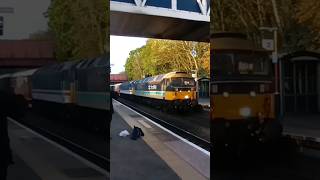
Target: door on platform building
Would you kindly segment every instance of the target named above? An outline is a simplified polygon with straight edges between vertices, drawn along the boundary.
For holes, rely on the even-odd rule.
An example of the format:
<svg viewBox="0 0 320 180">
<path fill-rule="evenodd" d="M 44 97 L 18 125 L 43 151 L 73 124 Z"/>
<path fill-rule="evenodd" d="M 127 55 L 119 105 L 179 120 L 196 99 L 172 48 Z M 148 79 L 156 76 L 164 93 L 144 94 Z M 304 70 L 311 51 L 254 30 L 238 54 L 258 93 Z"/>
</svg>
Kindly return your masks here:
<svg viewBox="0 0 320 180">
<path fill-rule="evenodd" d="M 199 92 L 199 97 L 202 98 L 209 98 L 210 94 L 209 95 L 210 91 L 210 80 L 207 78 L 202 78 L 198 80 Z"/>
<path fill-rule="evenodd" d="M 285 113 L 301 114 L 304 113 L 320 113 L 320 61 L 316 60 L 308 59 L 306 56 L 304 60 L 300 58 L 296 60 L 293 59 L 283 62 L 283 81 L 284 109 Z"/>
</svg>

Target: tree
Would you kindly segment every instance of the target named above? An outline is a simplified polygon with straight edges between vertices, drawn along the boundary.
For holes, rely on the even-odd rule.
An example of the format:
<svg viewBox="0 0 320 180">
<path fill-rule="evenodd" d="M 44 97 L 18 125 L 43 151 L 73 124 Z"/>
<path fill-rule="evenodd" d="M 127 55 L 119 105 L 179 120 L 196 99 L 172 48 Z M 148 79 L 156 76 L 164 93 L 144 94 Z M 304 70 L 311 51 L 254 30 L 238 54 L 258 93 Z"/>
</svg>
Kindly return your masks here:
<svg viewBox="0 0 320 180">
<path fill-rule="evenodd" d="M 319 23 L 320 18 L 320 14 L 319 10 L 320 6 L 320 1 L 316 0 L 301 0 L 297 2 L 297 14 L 296 18 L 298 22 L 304 25 L 305 29 L 309 29 L 311 30 L 307 32 L 307 35 L 311 36 L 312 42 L 308 41 L 308 43 L 312 45 L 311 49 L 319 49 L 320 41 L 320 21 Z"/>
<path fill-rule="evenodd" d="M 126 63 L 125 68 L 127 73 L 130 80 L 135 79 L 140 79 L 146 76 L 150 75 L 152 76 L 160 74 L 167 73 L 173 71 L 183 71 L 191 73 L 192 70 L 197 70 L 199 76 L 209 76 L 210 48 L 208 43 L 202 43 L 186 41 L 159 40 L 158 40 L 149 39 L 146 44 L 146 45 L 142 47 L 135 50 L 131 51 Z M 192 55 L 193 49 L 195 52 L 195 56 Z"/>
<path fill-rule="evenodd" d="M 271 27 L 278 27 L 280 51 L 284 52 L 297 50 L 308 49 L 312 47 L 313 37 L 309 27 L 300 22 L 306 22 L 314 16 L 310 10 L 313 10 L 317 15 L 317 6 L 319 2 L 315 0 L 270 0 L 212 0 L 211 11 L 211 17 L 212 23 L 211 28 L 211 32 L 228 31 L 244 33 L 258 45 L 260 45 L 262 34 L 259 28 L 264 26 Z M 317 28 L 313 30 L 319 32 Z M 320 22 L 315 20 L 312 22 Z"/>
<path fill-rule="evenodd" d="M 109 9 L 107 1 L 97 0 L 53 0 L 48 12 L 49 22 L 49 28 L 53 32 L 57 50 L 56 48 L 57 59 L 61 61 L 96 57 L 107 53 L 109 46 Z"/>
<path fill-rule="evenodd" d="M 129 80 L 139 79 L 143 78 L 144 72 L 144 70 L 141 59 L 141 52 L 143 49 L 143 47 L 132 51 L 129 53 L 129 57 L 125 65 L 125 70 L 128 76 Z"/>
</svg>

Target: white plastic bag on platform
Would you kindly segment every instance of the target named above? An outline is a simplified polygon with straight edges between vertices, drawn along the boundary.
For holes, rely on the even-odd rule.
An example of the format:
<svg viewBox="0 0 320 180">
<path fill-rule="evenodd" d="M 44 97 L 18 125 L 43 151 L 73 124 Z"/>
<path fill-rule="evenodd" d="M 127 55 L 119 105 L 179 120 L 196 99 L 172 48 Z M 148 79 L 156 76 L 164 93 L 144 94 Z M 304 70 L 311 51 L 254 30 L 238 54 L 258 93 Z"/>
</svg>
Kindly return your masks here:
<svg viewBox="0 0 320 180">
<path fill-rule="evenodd" d="M 119 136 L 124 137 L 128 136 L 129 135 L 131 134 L 126 130 L 124 130 L 120 132 L 119 135 Z"/>
</svg>

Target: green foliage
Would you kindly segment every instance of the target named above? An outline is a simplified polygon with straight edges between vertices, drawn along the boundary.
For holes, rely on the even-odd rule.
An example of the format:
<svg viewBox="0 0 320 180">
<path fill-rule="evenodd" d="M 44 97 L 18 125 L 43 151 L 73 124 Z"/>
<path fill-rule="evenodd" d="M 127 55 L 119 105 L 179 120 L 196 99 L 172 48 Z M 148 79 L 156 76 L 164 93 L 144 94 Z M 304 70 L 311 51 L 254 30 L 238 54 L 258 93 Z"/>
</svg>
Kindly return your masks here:
<svg viewBox="0 0 320 180">
<path fill-rule="evenodd" d="M 108 1 L 98 0 L 53 0 L 48 12 L 49 18 L 49 29 L 53 32 L 56 45 L 56 55 L 58 60 L 62 61 L 96 57 L 105 54 L 109 48 L 109 5 Z"/>
<path fill-rule="evenodd" d="M 316 49 L 319 50 L 320 42 L 320 10 L 319 12 L 320 6 L 320 1 L 316 0 L 297 0 L 297 10 L 296 17 L 297 21 L 303 25 L 305 29 L 308 29 L 308 33 L 304 33 L 309 36 L 308 42 L 312 48 L 312 49 Z"/>
<path fill-rule="evenodd" d="M 146 76 L 151 76 L 166 73 L 173 71 L 183 71 L 191 73 L 192 70 L 197 70 L 200 77 L 209 77 L 210 50 L 209 43 L 203 43 L 184 41 L 158 40 L 153 39 L 149 39 L 145 46 L 134 50 L 130 52 L 129 56 L 125 65 L 125 69 L 129 79 L 134 80 L 140 79 Z M 192 56 L 192 50 L 194 49 L 196 53 L 195 57 Z"/>
<path fill-rule="evenodd" d="M 315 45 L 318 40 L 317 38 L 320 31 L 320 24 L 318 20 L 320 18 L 320 14 L 318 10 L 320 8 L 320 4 L 318 0 L 235 0 L 211 0 L 211 32 L 228 31 L 245 33 L 259 45 L 262 37 L 262 33 L 259 29 L 259 27 L 278 27 L 279 43 L 279 47 L 282 52 L 306 49 L 312 50 L 313 49 L 319 49 Z"/>
</svg>

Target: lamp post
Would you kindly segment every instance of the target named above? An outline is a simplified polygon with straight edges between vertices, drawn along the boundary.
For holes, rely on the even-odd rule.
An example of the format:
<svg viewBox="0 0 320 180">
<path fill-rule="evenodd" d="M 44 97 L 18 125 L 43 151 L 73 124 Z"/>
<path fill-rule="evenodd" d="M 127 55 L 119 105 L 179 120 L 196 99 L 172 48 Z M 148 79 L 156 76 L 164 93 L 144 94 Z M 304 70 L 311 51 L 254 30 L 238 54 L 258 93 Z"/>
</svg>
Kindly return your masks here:
<svg viewBox="0 0 320 180">
<path fill-rule="evenodd" d="M 198 100 L 199 96 L 199 92 L 198 77 L 198 70 L 196 69 L 197 70 L 192 70 L 192 75 L 193 77 L 196 81 L 196 97 Z M 195 58 L 197 55 L 197 51 L 196 53 L 195 47 L 196 43 L 194 42 L 193 43 L 192 42 L 193 48 L 191 52 L 192 57 Z M 195 62 L 195 66 L 197 66 L 196 61 Z"/>
<path fill-rule="evenodd" d="M 282 78 L 282 70 L 281 63 L 278 62 L 278 32 L 277 34 L 278 28 L 276 27 L 260 27 L 259 30 L 273 32 L 273 43 L 268 45 L 272 45 L 274 47 L 270 48 L 270 47 L 266 49 L 270 50 L 273 49 L 272 60 L 273 64 L 274 62 L 275 76 L 275 93 L 277 105 L 280 105 L 279 109 L 280 117 L 282 117 L 283 113 L 283 98 L 281 76 Z"/>
<path fill-rule="evenodd" d="M 278 36 L 277 32 L 278 28 L 276 27 L 260 27 L 259 29 L 262 31 L 266 31 L 273 32 L 273 36 L 274 36 L 272 47 L 269 50 L 272 48 L 273 52 L 273 63 L 277 64 L 278 62 Z"/>
</svg>

